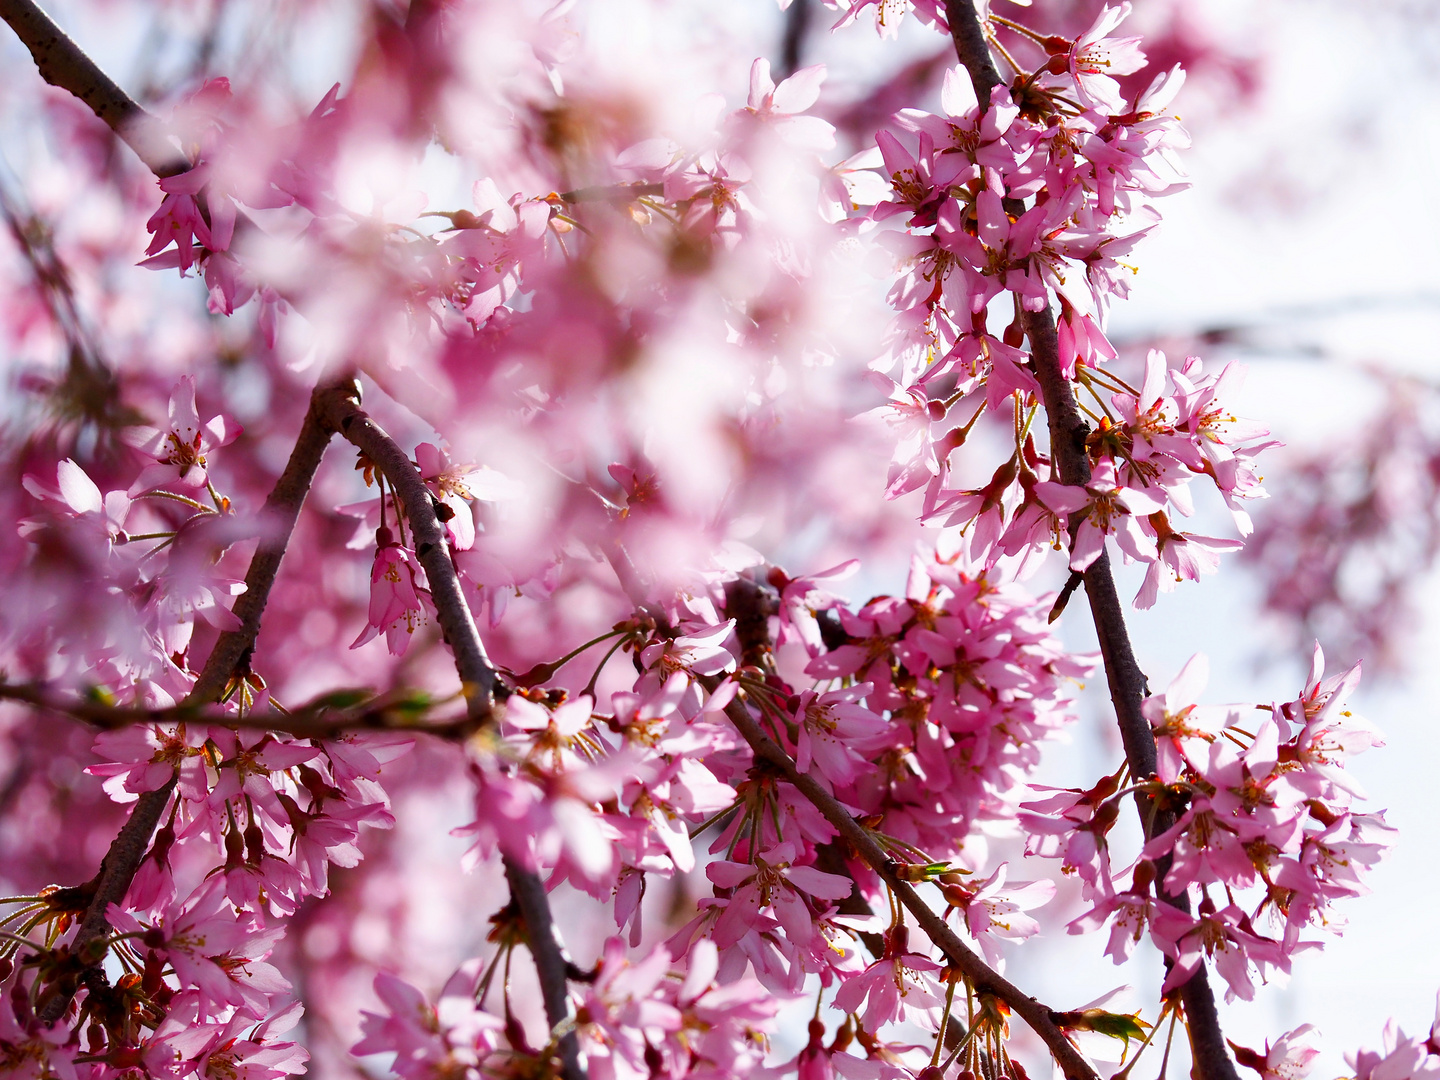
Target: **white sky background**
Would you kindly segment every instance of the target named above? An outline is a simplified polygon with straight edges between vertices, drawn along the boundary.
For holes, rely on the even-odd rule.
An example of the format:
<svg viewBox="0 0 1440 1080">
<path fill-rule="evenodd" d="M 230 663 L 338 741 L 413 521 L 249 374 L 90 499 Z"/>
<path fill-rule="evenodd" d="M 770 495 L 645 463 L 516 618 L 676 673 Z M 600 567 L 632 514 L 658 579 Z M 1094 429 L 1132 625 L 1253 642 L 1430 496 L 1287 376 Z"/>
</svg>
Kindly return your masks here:
<svg viewBox="0 0 1440 1080">
<path fill-rule="evenodd" d="M 1195 126 L 1196 146 L 1184 158 L 1195 187 L 1163 202 L 1165 222 L 1136 252 L 1141 268 L 1130 303 L 1116 305 L 1110 327 L 1117 338 L 1254 318 L 1274 322 L 1275 353 L 1247 356 L 1252 371 L 1241 413 L 1265 421 L 1292 446 L 1344 448 L 1355 432 L 1376 418 L 1351 365 L 1376 363 L 1428 375 L 1440 360 L 1440 198 L 1440 79 L 1430 71 L 1440 37 L 1440 18 L 1421 0 L 1349 3 L 1332 0 L 1194 0 L 1198 15 L 1268 56 L 1266 88 L 1252 110 Z M 1440 828 L 1432 807 L 1440 745 L 1435 697 L 1427 692 L 1440 648 L 1440 623 L 1430 617 L 1418 638 L 1408 680 L 1366 681 L 1356 704 L 1387 736 L 1388 746 L 1360 757 L 1353 769 L 1401 832 L 1396 852 L 1373 874 L 1374 895 L 1343 905 L 1351 926 L 1321 952 L 1300 956 L 1290 988 L 1262 987 L 1255 1002 L 1221 1008 L 1227 1035 L 1253 1047 L 1305 1021 L 1321 1028 L 1324 1054 L 1311 1075 L 1319 1080 L 1346 1073 L 1343 1051 L 1378 1046 L 1382 1025 L 1393 1014 L 1411 1034 L 1428 1028 L 1440 979 L 1440 922 L 1434 901 Z M 1142 667 L 1160 690 L 1193 652 L 1206 651 L 1213 662 L 1209 702 L 1293 696 L 1303 679 L 1305 657 L 1256 669 L 1275 634 L 1257 611 L 1254 588 L 1231 559 L 1218 576 L 1162 597 L 1153 613 L 1132 613 L 1131 626 Z M 1115 970 L 1100 954 L 1104 938 L 1060 938 L 1017 952 L 1007 973 L 1027 990 L 1056 1007 L 1075 1007 L 1120 982 L 1137 982 L 1151 1017 L 1159 958 Z M 718 5 L 692 0 L 697 22 L 753 23 L 757 52 L 775 56 L 779 19 L 772 0 L 735 0 Z M 1088 784 L 1115 765 L 1115 754 L 1082 741 L 1049 754 L 1042 780 Z M 816 40 L 837 75 L 864 65 L 880 46 L 864 24 L 825 41 L 826 11 L 819 11 Z M 117 73 L 130 70 L 119 57 L 139 46 L 113 26 L 77 27 L 58 2 L 56 16 Z M 650 6 L 640 0 L 604 0 L 605 22 L 590 28 L 598 37 L 627 35 L 628 16 Z M 1077 598 L 1064 622 L 1077 647 L 1086 647 L 1083 598 Z M 1084 715 L 1091 728 L 1108 722 L 1099 678 Z M 742 95 L 750 56 L 734 56 L 730 96 Z M 1440 596 L 1434 580 L 1416 582 L 1434 609 Z M 334 80 L 315 67 L 316 97 Z M 624 48 L 664 48 L 663 36 Z M 1133 595 L 1139 578 L 1122 579 L 1122 595 Z M 1278 455 L 1266 469 L 1274 480 L 1284 463 Z M 1300 346 L 1320 346 L 1324 357 L 1300 354 Z M 897 48 L 914 47 L 921 37 L 909 33 Z"/>
</svg>

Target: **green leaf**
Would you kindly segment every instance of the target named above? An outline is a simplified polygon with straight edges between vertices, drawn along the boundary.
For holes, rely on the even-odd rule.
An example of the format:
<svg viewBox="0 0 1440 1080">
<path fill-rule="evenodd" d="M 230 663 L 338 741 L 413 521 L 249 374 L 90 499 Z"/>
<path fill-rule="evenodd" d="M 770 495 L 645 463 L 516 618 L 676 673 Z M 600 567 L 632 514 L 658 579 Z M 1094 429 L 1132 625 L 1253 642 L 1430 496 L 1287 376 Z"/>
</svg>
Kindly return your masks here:
<svg viewBox="0 0 1440 1080">
<path fill-rule="evenodd" d="M 374 697 L 374 691 L 367 688 L 353 688 L 336 690 L 320 696 L 310 702 L 308 708 L 316 710 L 329 709 L 350 709 L 369 701 Z"/>
<path fill-rule="evenodd" d="M 1138 1014 L 1115 1014 L 1096 1007 L 1086 1010 L 1057 1014 L 1054 1019 L 1057 1025 L 1064 1029 L 1074 1031 L 1092 1031 L 1108 1037 L 1122 1040 L 1125 1044 L 1125 1052 L 1128 1053 L 1130 1039 L 1144 1040 L 1149 1024 L 1140 1019 Z"/>
</svg>

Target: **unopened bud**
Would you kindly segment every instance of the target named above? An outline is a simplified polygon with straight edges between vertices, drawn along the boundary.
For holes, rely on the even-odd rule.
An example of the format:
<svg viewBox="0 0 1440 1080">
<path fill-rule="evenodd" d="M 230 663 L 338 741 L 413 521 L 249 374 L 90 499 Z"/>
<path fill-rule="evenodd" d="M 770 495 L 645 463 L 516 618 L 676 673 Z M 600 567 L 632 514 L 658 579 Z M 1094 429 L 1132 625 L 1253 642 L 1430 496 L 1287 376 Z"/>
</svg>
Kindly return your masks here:
<svg viewBox="0 0 1440 1080">
<path fill-rule="evenodd" d="M 908 928 L 902 924 L 893 928 L 888 935 L 889 952 L 893 954 L 901 954 L 908 951 Z"/>
<path fill-rule="evenodd" d="M 1136 865 L 1132 878 L 1132 892 L 1143 895 L 1148 895 L 1156 876 L 1156 869 L 1153 863 L 1147 859 L 1143 859 Z"/>
<path fill-rule="evenodd" d="M 966 907 L 973 898 L 973 894 L 959 886 L 944 884 L 940 886 L 942 895 L 952 907 Z"/>
<path fill-rule="evenodd" d="M 261 862 L 265 854 L 265 849 L 263 833 L 257 824 L 252 823 L 245 830 L 244 837 L 249 863 L 258 866 Z"/>
</svg>

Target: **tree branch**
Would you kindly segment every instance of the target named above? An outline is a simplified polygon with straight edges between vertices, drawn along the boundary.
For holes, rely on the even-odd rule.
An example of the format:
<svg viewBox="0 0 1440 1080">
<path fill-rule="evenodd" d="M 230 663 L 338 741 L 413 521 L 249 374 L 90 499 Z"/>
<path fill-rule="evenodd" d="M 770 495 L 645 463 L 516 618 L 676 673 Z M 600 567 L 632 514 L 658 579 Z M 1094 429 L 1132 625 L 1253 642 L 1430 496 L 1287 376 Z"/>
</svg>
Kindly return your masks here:
<svg viewBox="0 0 1440 1080">
<path fill-rule="evenodd" d="M 299 512 L 332 433 L 323 424 L 324 409 L 317 403 L 329 403 L 332 398 L 352 403 L 359 390 L 353 382 L 339 387 L 316 388 L 293 454 L 266 503 L 261 519 L 271 526 L 254 555 L 246 578 L 247 590 L 236 602 L 234 612 L 243 622 L 240 630 L 222 633 L 181 709 L 217 702 L 240 664 L 248 671 L 248 659 L 258 633 L 261 616 Z M 150 839 L 177 782 L 173 777 L 162 788 L 141 794 L 124 826 L 111 845 L 94 880 L 94 893 L 70 949 L 83 956 L 92 943 L 106 936 L 110 929 L 106 915 L 109 904 L 122 902 L 149 847 Z M 47 1001 L 39 1018 L 50 1024 L 64 1014 L 72 995 L 60 994 Z M 12 1 L 0 0 L 0 9 Z"/>
<path fill-rule="evenodd" d="M 982 112 L 989 107 L 991 90 L 1003 82 L 992 59 L 984 31 L 976 14 L 972 0 L 945 0 L 946 18 L 959 60 L 968 72 Z"/>
<path fill-rule="evenodd" d="M 246 674 L 267 601 L 302 506 L 334 430 L 325 419 L 335 407 L 358 406 L 360 394 L 358 383 L 349 380 L 315 389 L 292 454 L 260 513 L 261 538 L 245 578 L 246 591 L 237 598 L 232 610 L 242 624 L 239 629 L 221 633 L 201 673 L 185 702 L 190 705 L 217 701 L 232 677 Z"/>
<path fill-rule="evenodd" d="M 1084 581 L 1099 641 L 1111 695 L 1131 774 L 1138 781 L 1154 775 L 1157 761 L 1154 735 L 1141 709 L 1149 685 L 1136 661 L 1106 551 L 1084 572 Z M 1053 313 L 1047 308 L 1023 314 L 1024 327 L 1031 346 L 1032 365 L 1041 389 L 1049 426 L 1051 451 L 1061 483 L 1084 487 L 1091 475 L 1085 440 L 1090 430 L 1078 409 L 1071 386 L 1063 374 Z M 1181 989 L 1198 1080 L 1239 1080 L 1229 1055 L 1204 964 Z M 947 17 L 959 59 L 969 74 L 982 110 L 987 109 L 992 88 L 1003 83 L 992 59 L 972 0 L 946 0 Z M 1173 815 L 1149 813 L 1149 798 L 1137 793 L 1137 807 L 1147 840 L 1173 824 Z M 1158 867 L 1157 890 L 1161 898 L 1185 912 L 1191 910 L 1187 892 L 1169 896 L 1162 886 L 1168 859 Z M 1072 517 L 1072 535 L 1080 520 Z"/>
<path fill-rule="evenodd" d="M 812 14 L 812 0 L 793 0 L 785 15 L 781 52 L 781 58 L 777 78 L 787 77 L 799 69 L 801 65 Z"/>
<path fill-rule="evenodd" d="M 568 995 L 568 967 L 565 955 L 555 931 L 546 891 L 537 874 L 526 869 L 508 856 L 503 856 L 506 879 L 525 925 L 526 937 L 537 970 L 546 1016 L 553 1030 L 570 1018 Z M 570 1029 L 560 1039 L 558 1045 L 565 1080 L 584 1080 L 585 1074 L 579 1063 L 577 1035 Z"/>
<path fill-rule="evenodd" d="M 71 93 L 83 102 L 127 144 L 158 178 L 172 176 L 188 170 L 191 165 L 168 138 L 160 121 L 145 110 L 99 68 L 38 5 L 30 0 L 0 0 L 0 16 L 14 31 L 31 54 L 42 78 L 48 83 Z"/>
<path fill-rule="evenodd" d="M 476 724 L 492 723 L 496 676 L 463 593 L 433 501 L 419 473 L 401 447 L 352 400 L 327 399 L 324 416 L 329 425 L 359 449 L 384 476 L 401 501 L 407 515 L 417 557 L 426 573 L 442 631 L 455 656 L 469 715 Z M 503 862 L 513 897 L 525 921 L 528 941 L 540 981 L 547 1019 L 554 1030 L 570 1019 L 565 955 L 555 931 L 545 888 L 538 876 L 506 856 Z M 576 1035 L 572 1029 L 560 1038 L 558 1046 L 565 1080 L 584 1080 Z"/>
<path fill-rule="evenodd" d="M 895 863 L 866 829 L 814 778 L 799 771 L 790 756 L 763 731 L 742 700 L 736 699 L 726 706 L 725 713 L 750 746 L 757 757 L 779 770 L 826 818 L 860 857 L 883 879 L 934 944 L 944 952 L 948 963 L 966 975 L 978 990 L 988 991 L 1004 1002 L 1040 1036 L 1069 1080 L 1098 1080 L 1094 1070 L 1052 1018 L 1052 1011 L 995 972 L 959 938 L 953 929 L 924 901 L 910 884 L 899 877 Z"/>
<path fill-rule="evenodd" d="M 338 703 L 334 692 L 291 710 L 239 715 L 199 702 L 162 708 L 109 705 L 54 691 L 49 686 L 33 683 L 0 683 L 0 699 L 23 703 L 46 712 L 66 716 L 105 731 L 137 724 L 192 724 L 286 733 L 298 738 L 332 739 L 349 732 L 384 731 L 430 735 L 445 740 L 461 740 L 474 733 L 476 725 L 468 715 L 434 722 L 420 722 L 432 703 L 402 694 L 365 697 L 354 704 Z M 350 692 L 340 690 L 339 697 L 348 697 Z"/>
<path fill-rule="evenodd" d="M 387 480 L 401 502 L 409 519 L 415 553 L 426 573 L 444 639 L 452 649 L 470 714 L 479 722 L 488 722 L 493 708 L 496 673 L 486 653 L 471 612 L 465 600 L 442 526 L 436 515 L 431 494 L 406 452 L 354 402 L 335 398 L 327 399 L 324 416 L 329 425 L 364 453 Z"/>
</svg>

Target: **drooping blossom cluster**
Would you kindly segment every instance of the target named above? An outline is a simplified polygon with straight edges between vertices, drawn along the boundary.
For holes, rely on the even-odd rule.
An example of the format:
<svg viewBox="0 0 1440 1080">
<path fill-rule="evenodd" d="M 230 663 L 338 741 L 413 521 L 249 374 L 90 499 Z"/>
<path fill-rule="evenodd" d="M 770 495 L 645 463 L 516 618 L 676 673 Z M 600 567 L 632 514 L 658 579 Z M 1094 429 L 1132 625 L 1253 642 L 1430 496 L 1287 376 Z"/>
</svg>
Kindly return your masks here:
<svg viewBox="0 0 1440 1080">
<path fill-rule="evenodd" d="M 1126 559 L 1149 564 L 1136 606 L 1151 607 L 1160 592 L 1217 568 L 1220 554 L 1241 543 L 1182 531 L 1171 518 L 1195 513 L 1190 481 L 1207 475 L 1230 507 L 1242 536 L 1252 529 L 1240 501 L 1264 496 L 1252 458 L 1269 444 L 1261 427 L 1234 417 L 1230 405 L 1243 372 L 1236 363 L 1209 374 L 1196 356 L 1170 370 L 1163 354 L 1151 352 L 1138 390 L 1101 366 L 1118 355 L 1102 329 L 1110 300 L 1128 295 L 1129 252 L 1159 219 L 1151 200 L 1184 186 L 1172 155 L 1189 140 L 1167 108 L 1184 80 L 1179 69 L 1162 74 L 1134 99 L 1123 98 L 1112 75 L 1131 74 L 1145 63 L 1135 39 L 1109 36 L 1130 8 L 1106 7 L 1089 31 L 1075 42 L 1046 40 L 1052 59 L 1017 91 L 999 86 L 981 103 L 962 68 L 946 72 L 941 115 L 903 109 L 876 138 L 891 191 L 869 214 L 877 222 L 900 218 L 905 229 L 880 235 L 902 270 L 888 297 L 897 314 L 887 355 L 875 364 L 892 388 L 889 403 L 878 410 L 901 434 L 890 470 L 889 496 L 924 489 L 923 517 L 963 531 L 973 558 L 989 560 L 1061 546 L 1068 522 L 1080 521 L 1071 548 L 1070 568 L 1083 572 L 1112 537 Z M 1026 347 L 1026 313 L 1053 311 L 1060 365 L 1092 422 L 1086 450 L 1092 477 L 1082 489 L 1059 484 L 1031 438 L 1040 391 Z M 970 487 L 952 477 L 951 460 L 983 412 L 1013 423 L 1014 452 L 983 485 Z M 997 318 L 1010 322 L 998 336 L 991 327 Z"/>
<path fill-rule="evenodd" d="M 1345 925 L 1334 902 L 1368 893 L 1364 878 L 1389 847 L 1392 830 L 1381 814 L 1361 813 L 1354 807 L 1362 792 L 1343 769 L 1348 758 L 1382 742 L 1373 727 L 1345 707 L 1360 678 L 1359 665 L 1340 675 L 1323 678 L 1324 656 L 1317 646 L 1310 677 L 1298 698 L 1268 706 L 1213 707 L 1196 704 L 1209 672 L 1204 656 L 1195 656 L 1165 692 L 1147 699 L 1144 709 L 1157 739 L 1158 767 L 1154 778 L 1134 778 L 1175 820 L 1144 846 L 1126 889 L 1118 887 L 1126 873 L 1112 873 L 1106 836 L 1115 821 L 1119 795 L 1114 777 L 1089 791 L 1062 792 L 1027 804 L 1021 822 L 1032 831 L 1031 850 L 1064 859 L 1065 870 L 1078 874 L 1094 907 L 1071 925 L 1071 932 L 1089 932 L 1110 925 L 1107 953 L 1120 963 L 1145 933 L 1174 962 L 1165 987 L 1178 987 L 1208 958 L 1227 984 L 1229 997 L 1253 998 L 1255 974 L 1288 973 L 1294 953 L 1318 945 L 1307 933 L 1313 926 L 1336 934 Z M 1165 899 L 1189 895 L 1193 910 L 1183 912 Z"/>
<path fill-rule="evenodd" d="M 186 660 L 197 618 L 222 631 L 241 625 L 229 608 L 245 587 L 216 564 L 221 553 L 242 537 L 242 530 L 208 471 L 210 456 L 238 436 L 236 424 L 221 414 L 201 423 L 193 378 L 185 377 L 170 393 L 167 427 L 137 426 L 124 429 L 125 440 L 138 450 L 131 461 L 146 461 L 128 487 L 104 492 L 77 462 L 66 457 L 49 472 L 27 474 L 22 483 L 33 500 L 19 530 L 27 543 L 32 587 L 21 603 L 33 608 L 29 619 L 10 625 L 11 646 L 34 676 L 70 682 L 81 680 L 102 686 L 119 700 L 164 707 L 182 700 L 193 679 Z M 97 608 L 86 621 L 64 617 L 83 592 L 85 606 Z"/>
</svg>

